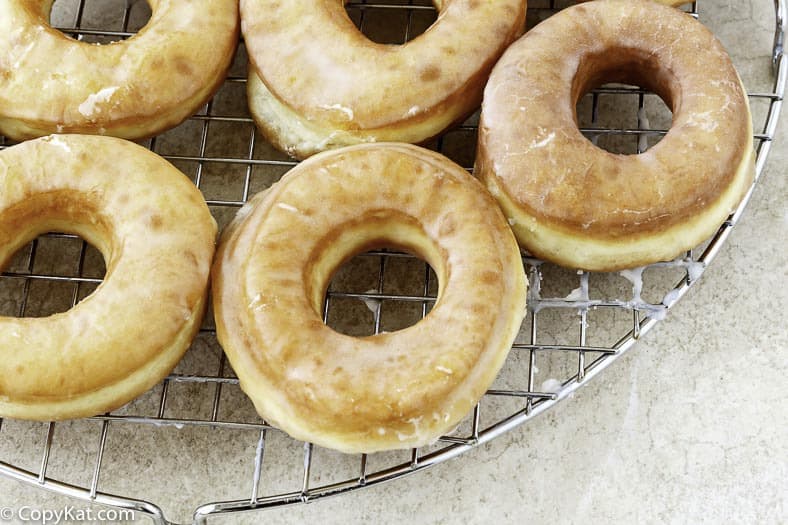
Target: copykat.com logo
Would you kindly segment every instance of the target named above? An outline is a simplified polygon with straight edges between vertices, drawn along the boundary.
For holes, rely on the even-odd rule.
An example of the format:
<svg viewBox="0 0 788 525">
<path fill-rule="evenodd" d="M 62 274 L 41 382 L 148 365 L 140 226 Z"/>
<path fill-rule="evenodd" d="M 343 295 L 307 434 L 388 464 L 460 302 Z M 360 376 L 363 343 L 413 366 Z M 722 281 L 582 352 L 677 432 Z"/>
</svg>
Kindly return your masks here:
<svg viewBox="0 0 788 525">
<path fill-rule="evenodd" d="M 79 508 L 72 506 L 67 506 L 57 509 L 40 508 L 32 506 L 23 505 L 18 507 L 0 507 L 0 522 L 21 523 L 28 523 L 44 525 L 58 525 L 62 523 L 125 523 L 135 521 L 135 511 L 128 509 L 101 509 Z"/>
</svg>

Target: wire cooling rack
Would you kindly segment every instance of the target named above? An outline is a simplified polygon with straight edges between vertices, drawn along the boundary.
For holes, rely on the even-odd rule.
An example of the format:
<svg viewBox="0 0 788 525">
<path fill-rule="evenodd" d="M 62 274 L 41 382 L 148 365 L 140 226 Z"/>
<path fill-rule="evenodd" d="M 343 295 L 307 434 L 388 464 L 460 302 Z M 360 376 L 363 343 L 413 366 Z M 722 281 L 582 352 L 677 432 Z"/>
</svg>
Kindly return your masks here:
<svg viewBox="0 0 788 525">
<path fill-rule="evenodd" d="M 711 240 L 676 260 L 616 274 L 577 274 L 523 255 L 531 284 L 528 315 L 501 375 L 470 416 L 453 432 L 432 445 L 403 454 L 344 456 L 294 441 L 256 417 L 218 345 L 210 312 L 195 342 L 175 372 L 153 391 L 115 412 L 85 420 L 43 424 L 0 419 L 0 475 L 75 498 L 134 511 L 159 523 L 169 523 L 154 494 L 140 494 L 131 468 L 162 454 L 159 430 L 189 433 L 193 439 L 177 452 L 187 459 L 195 442 L 226 449 L 239 442 L 241 464 L 222 490 L 198 496 L 192 522 L 205 523 L 211 516 L 308 502 L 388 481 L 446 461 L 533 418 L 563 400 L 626 352 L 683 296 L 717 254 L 750 198 L 752 190 Z M 259 137 L 245 106 L 245 55 L 242 43 L 235 63 L 222 89 L 206 107 L 178 128 L 143 143 L 192 177 L 221 226 L 226 224 L 249 197 L 273 183 L 296 163 L 274 150 Z M 406 254 L 383 250 L 358 255 L 334 277 L 325 301 L 325 322 L 344 333 L 359 335 L 395 330 L 419 321 L 436 301 L 437 280 L 427 263 Z M 95 289 L 104 274 L 103 262 L 97 251 L 74 235 L 48 233 L 24 248 L 0 277 L 0 315 L 41 316 L 68 309 Z M 624 153 L 642 152 L 664 136 L 670 124 L 670 114 L 656 96 L 632 86 L 604 86 L 587 95 L 577 107 L 581 129 L 595 144 Z M 75 38 L 101 43 L 130 37 L 145 23 L 147 7 L 142 2 L 57 1 L 52 19 L 62 12 L 62 31 Z M 380 42 L 401 43 L 420 33 L 434 21 L 437 13 L 429 3 L 410 0 L 382 3 L 350 2 L 347 10 L 357 26 Z M 749 94 L 754 116 L 757 182 L 769 153 L 783 99 L 788 71 L 784 49 L 786 7 L 782 0 L 775 0 L 776 24 L 773 54 L 774 89 Z M 472 170 L 477 118 L 473 117 L 429 145 Z M 563 6 L 551 0 L 528 7 L 531 26 Z M 84 450 L 75 451 L 58 445 L 78 433 Z M 10 444 L 19 440 L 40 445 L 34 455 L 26 442 L 20 456 Z M 170 472 L 174 479 L 191 477 L 193 465 Z M 318 474 L 315 457 L 334 475 Z M 61 465 L 83 465 L 82 476 Z M 685 9 L 698 17 L 696 2 Z M 137 459 L 129 463 L 130 441 Z M 0 136 L 0 149 L 12 144 Z"/>
</svg>

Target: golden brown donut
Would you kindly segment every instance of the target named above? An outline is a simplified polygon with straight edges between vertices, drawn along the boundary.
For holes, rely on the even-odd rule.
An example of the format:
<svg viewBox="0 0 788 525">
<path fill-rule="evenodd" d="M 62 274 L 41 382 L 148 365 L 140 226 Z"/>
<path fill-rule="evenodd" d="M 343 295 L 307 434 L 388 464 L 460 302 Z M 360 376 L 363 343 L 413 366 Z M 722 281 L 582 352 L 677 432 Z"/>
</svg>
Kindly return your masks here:
<svg viewBox="0 0 788 525">
<path fill-rule="evenodd" d="M 277 0 L 241 0 L 242 31 L 250 59 L 248 94 L 251 112 L 265 137 L 278 148 L 297 158 L 303 158 L 323 150 L 362 142 L 391 141 L 417 143 L 429 139 L 478 108 L 484 84 L 493 65 L 506 47 L 524 30 L 526 0 L 453 0 L 435 3 L 440 12 L 439 20 L 423 34 L 402 46 L 373 43 L 357 29 L 346 13 L 343 2 L 335 0 L 284 2 Z"/>
<path fill-rule="evenodd" d="M 500 369 L 525 315 L 526 280 L 517 244 L 495 202 L 471 175 L 444 157 L 412 145 L 382 144 L 354 146 L 314 156 L 289 172 L 278 184 L 251 199 L 223 235 L 212 274 L 218 337 L 243 387 L 265 419 L 298 439 L 347 452 L 362 452 L 422 446 L 451 430 L 474 407 Z M 423 257 L 434 268 L 439 280 L 438 299 L 430 313 L 415 325 L 396 332 L 358 338 L 339 334 L 324 324 L 320 315 L 327 286 L 334 271 L 352 255 L 382 246 L 396 246 Z"/>
<path fill-rule="evenodd" d="M 104 134 L 130 139 L 152 136 L 177 125 L 204 104 L 221 85 L 234 54 L 238 38 L 238 0 L 147 0 L 153 10 L 150 21 L 138 34 L 126 40 L 103 45 L 85 43 L 70 38 L 49 26 L 49 15 L 53 0 L 3 0 L 0 4 L 0 133 L 18 141 L 54 133 Z"/>
<path fill-rule="evenodd" d="M 96 415 L 115 409 L 157 384 L 175 365 L 198 330 L 203 312 L 217 228 L 200 193 L 188 178 L 160 157 L 137 145 L 115 138 L 71 135 L 57 135 L 24 143 L 0 151 L 0 270 L 16 251 L 43 232 L 56 231 L 78 234 L 102 252 L 107 268 L 105 280 L 91 295 L 66 312 L 42 318 L 0 317 L 0 417 L 40 420 L 56 420 Z"/>
<path fill-rule="evenodd" d="M 658 3 L 675 7 L 691 3 L 695 0 L 652 0 Z M 579 0 L 579 2 L 592 1 L 590 0 Z"/>
<path fill-rule="evenodd" d="M 497 198 L 522 246 L 538 256 L 569 267 L 607 271 L 672 259 L 711 236 L 738 204 L 755 176 L 752 128 L 747 96 L 731 61 L 719 41 L 696 20 L 678 10 L 644 0 L 597 0 L 565 9 L 534 28 L 508 50 L 496 66 L 486 89 L 481 115 L 476 174 Z M 659 94 L 674 114 L 671 129 L 657 145 L 639 155 L 612 154 L 595 146 L 579 132 L 575 111 L 577 100 L 590 89 L 607 82 L 622 82 L 641 86 Z M 573 38 L 557 38 L 568 33 Z"/>
</svg>

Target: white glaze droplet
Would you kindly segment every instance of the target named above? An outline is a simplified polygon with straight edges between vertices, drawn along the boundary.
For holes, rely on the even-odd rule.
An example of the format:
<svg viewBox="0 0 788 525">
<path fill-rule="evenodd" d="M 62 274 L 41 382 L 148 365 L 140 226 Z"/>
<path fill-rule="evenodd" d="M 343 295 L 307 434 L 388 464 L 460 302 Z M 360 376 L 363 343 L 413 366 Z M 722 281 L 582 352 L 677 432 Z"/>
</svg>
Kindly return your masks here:
<svg viewBox="0 0 788 525">
<path fill-rule="evenodd" d="M 541 388 L 542 392 L 549 393 L 555 393 L 559 392 L 563 384 L 558 380 L 554 378 L 549 378 L 542 383 Z"/>
<path fill-rule="evenodd" d="M 295 213 L 301 213 L 299 209 L 289 204 L 285 203 L 282 202 L 277 204 L 278 207 Z"/>
<path fill-rule="evenodd" d="M 687 267 L 688 277 L 691 282 L 697 281 L 705 270 L 705 264 L 701 262 L 688 262 Z"/>
<path fill-rule="evenodd" d="M 380 304 L 380 300 L 377 299 L 361 297 L 360 299 L 373 314 L 376 314 Z M 370 289 L 363 293 L 370 294 L 377 293 L 377 289 Z"/>
<path fill-rule="evenodd" d="M 72 151 L 68 144 L 55 135 L 47 136 L 43 141 L 60 148 L 69 153 Z"/>
<path fill-rule="evenodd" d="M 110 100 L 114 93 L 119 89 L 118 86 L 114 86 L 105 88 L 95 93 L 90 95 L 79 105 L 78 110 L 84 117 L 92 117 L 98 110 L 97 106 Z"/>
<path fill-rule="evenodd" d="M 646 115 L 645 107 L 641 107 L 643 108 L 639 108 L 637 115 L 638 121 L 638 128 L 642 130 L 645 129 L 649 129 L 650 125 L 649 121 Z M 648 136 L 645 134 L 641 134 L 638 138 L 638 152 L 645 152 L 648 148 Z"/>
<path fill-rule="evenodd" d="M 641 295 L 643 283 L 642 278 L 644 267 L 638 267 L 630 269 L 622 270 L 618 273 L 631 282 L 633 286 L 633 303 L 641 303 Z"/>
</svg>

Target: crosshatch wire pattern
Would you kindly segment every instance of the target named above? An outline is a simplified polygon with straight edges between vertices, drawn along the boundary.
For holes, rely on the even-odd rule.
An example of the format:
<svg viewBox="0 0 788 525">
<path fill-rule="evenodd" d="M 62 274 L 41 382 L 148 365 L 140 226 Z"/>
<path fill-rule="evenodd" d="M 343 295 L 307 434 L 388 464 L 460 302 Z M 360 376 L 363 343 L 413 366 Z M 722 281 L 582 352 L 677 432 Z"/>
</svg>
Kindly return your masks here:
<svg viewBox="0 0 788 525">
<path fill-rule="evenodd" d="M 83 480 L 59 479 L 50 473 L 58 455 L 73 453 L 57 446 L 57 431 L 68 432 L 68 423 L 47 424 L 0 420 L 0 439 L 37 434 L 42 448 L 38 458 L 0 458 L 0 474 L 80 499 L 136 510 L 162 524 L 168 521 L 150 494 L 137 494 L 132 487 L 113 491 L 109 428 L 129 428 L 139 436 L 162 427 L 192 428 L 205 433 L 204 440 L 226 432 L 244 434 L 254 451 L 235 484 L 238 488 L 224 503 L 206 503 L 220 498 L 203 494 L 192 519 L 200 524 L 215 515 L 305 502 L 386 481 L 440 463 L 519 425 L 562 400 L 630 348 L 641 335 L 654 326 L 698 278 L 716 254 L 743 210 L 743 204 L 708 242 L 677 260 L 617 274 L 576 274 L 523 254 L 530 283 L 529 312 L 501 375 L 477 407 L 456 430 L 433 445 L 405 453 L 333 457 L 344 477 L 338 479 L 315 475 L 314 458 L 325 450 L 293 441 L 258 418 L 238 387 L 238 381 L 217 344 L 210 310 L 196 340 L 181 364 L 159 387 L 117 411 L 90 419 L 96 451 L 84 458 L 87 474 Z M 223 88 L 199 113 L 174 130 L 142 143 L 188 174 L 202 191 L 220 226 L 225 225 L 248 198 L 277 180 L 296 163 L 271 148 L 257 133 L 245 105 L 245 56 L 243 44 Z M 437 296 L 437 280 L 426 262 L 407 254 L 381 250 L 361 254 L 342 267 L 333 279 L 325 301 L 325 322 L 345 334 L 360 335 L 396 330 L 415 323 L 429 311 Z M 75 235 L 48 232 L 21 250 L 0 277 L 0 315 L 41 316 L 69 309 L 99 286 L 105 270 L 99 253 Z M 577 105 L 581 129 L 595 144 L 620 153 L 638 153 L 654 145 L 670 126 L 670 113 L 656 96 L 631 86 L 604 86 L 593 91 Z M 355 0 L 348 4 L 348 13 L 360 29 L 381 43 L 403 43 L 424 31 L 437 17 L 429 1 L 394 1 L 375 3 Z M 72 20 L 57 25 L 74 38 L 101 43 L 128 38 L 147 21 L 146 4 L 132 0 L 118 3 L 110 18 L 91 15 L 100 2 L 72 0 Z M 774 133 L 786 82 L 786 57 L 781 54 L 785 6 L 778 0 L 774 60 L 774 90 L 749 94 L 754 116 L 758 176 L 762 171 Z M 472 171 L 477 117 L 473 117 L 428 145 Z M 290 455 L 288 485 L 267 478 L 265 471 L 279 453 Z M 529 7 L 529 27 L 564 6 L 560 1 L 550 0 Z M 697 2 L 685 8 L 698 17 Z M 0 136 L 0 149 L 11 144 Z M 189 471 L 173 472 L 174 476 L 189 476 Z M 69 2 L 56 2 L 55 11 Z M 631 114 L 621 116 L 625 104 Z"/>
</svg>

